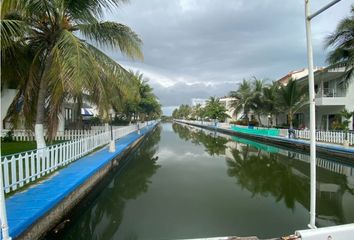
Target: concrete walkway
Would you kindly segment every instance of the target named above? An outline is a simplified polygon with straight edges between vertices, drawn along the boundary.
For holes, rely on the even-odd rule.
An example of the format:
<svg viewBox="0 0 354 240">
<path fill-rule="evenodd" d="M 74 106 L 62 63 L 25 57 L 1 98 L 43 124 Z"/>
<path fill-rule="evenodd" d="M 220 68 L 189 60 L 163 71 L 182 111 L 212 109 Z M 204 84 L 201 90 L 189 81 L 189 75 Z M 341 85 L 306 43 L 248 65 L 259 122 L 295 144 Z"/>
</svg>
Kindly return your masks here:
<svg viewBox="0 0 354 240">
<path fill-rule="evenodd" d="M 151 125 L 141 129 L 141 135 L 134 132 L 116 141 L 116 151 L 113 153 L 108 152 L 108 147 L 104 147 L 104 148 L 80 159 L 74 162 L 62 169 L 56 172 L 46 180 L 33 186 L 6 199 L 6 204 L 8 220 L 10 235 L 13 239 L 19 236 L 30 226 L 43 216 L 76 189 L 113 159 L 121 153 L 143 135 L 151 130 L 156 125 Z"/>
</svg>

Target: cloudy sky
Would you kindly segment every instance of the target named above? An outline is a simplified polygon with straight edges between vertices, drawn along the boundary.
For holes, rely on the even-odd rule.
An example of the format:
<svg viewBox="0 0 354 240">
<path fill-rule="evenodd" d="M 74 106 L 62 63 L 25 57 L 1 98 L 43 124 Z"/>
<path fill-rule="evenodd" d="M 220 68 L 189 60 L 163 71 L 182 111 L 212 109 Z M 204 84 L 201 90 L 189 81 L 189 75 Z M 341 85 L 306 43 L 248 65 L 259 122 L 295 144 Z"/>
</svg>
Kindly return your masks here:
<svg viewBox="0 0 354 240">
<path fill-rule="evenodd" d="M 254 76 L 272 80 L 278 79 L 290 71 L 307 67 L 304 13 L 304 0 L 222 0 L 131 0 L 131 2 L 106 14 L 105 18 L 128 25 L 141 37 L 144 43 L 143 50 L 145 58 L 143 62 L 133 62 L 123 56 L 118 52 L 106 52 L 113 58 L 127 68 L 138 70 L 150 79 L 150 83 L 164 108 L 164 113 L 169 114 L 174 107 L 183 104 L 191 104 L 191 98 L 208 98 L 208 96 L 223 96 L 228 94 L 230 90 L 235 90 L 242 79 Z M 334 30 L 339 20 L 349 15 L 352 0 L 343 0 L 336 5 L 314 19 L 312 23 L 314 54 L 314 61 L 316 66 L 325 66 L 326 52 L 323 47 L 323 39 Z M 311 9 L 315 11 L 331 0 L 317 0 L 311 2 Z"/>
</svg>

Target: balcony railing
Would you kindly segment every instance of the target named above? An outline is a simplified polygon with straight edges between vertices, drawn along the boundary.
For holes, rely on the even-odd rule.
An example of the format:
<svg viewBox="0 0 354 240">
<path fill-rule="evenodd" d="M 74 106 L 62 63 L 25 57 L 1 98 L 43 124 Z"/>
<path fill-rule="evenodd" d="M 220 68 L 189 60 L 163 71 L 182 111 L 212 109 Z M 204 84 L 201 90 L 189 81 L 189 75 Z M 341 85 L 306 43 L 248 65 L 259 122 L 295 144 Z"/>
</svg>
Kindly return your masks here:
<svg viewBox="0 0 354 240">
<path fill-rule="evenodd" d="M 340 97 L 344 97 L 346 96 L 346 92 L 345 89 L 340 89 L 328 88 L 324 88 L 322 92 L 320 88 L 318 92 L 316 95 L 317 98 L 324 97 L 333 97 L 331 98 Z"/>
</svg>

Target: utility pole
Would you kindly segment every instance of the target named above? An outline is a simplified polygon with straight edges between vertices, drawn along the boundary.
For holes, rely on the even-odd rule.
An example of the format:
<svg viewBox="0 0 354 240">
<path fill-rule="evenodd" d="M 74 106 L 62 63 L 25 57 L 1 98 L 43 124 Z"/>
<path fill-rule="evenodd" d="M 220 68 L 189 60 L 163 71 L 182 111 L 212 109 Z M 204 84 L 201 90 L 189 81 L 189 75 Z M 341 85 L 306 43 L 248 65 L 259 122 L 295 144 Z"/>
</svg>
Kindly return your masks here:
<svg viewBox="0 0 354 240">
<path fill-rule="evenodd" d="M 311 20 L 318 15 L 329 8 L 337 3 L 342 0 L 335 0 L 331 2 L 310 16 L 310 0 L 305 0 L 305 16 L 306 30 L 307 52 L 308 70 L 309 92 L 310 118 L 310 169 L 311 175 L 310 184 L 311 188 L 310 197 L 310 223 L 308 224 L 309 228 L 316 228 L 315 222 L 316 214 L 316 132 L 315 106 L 315 94 L 314 83 L 313 60 L 312 38 L 311 29 Z"/>
</svg>

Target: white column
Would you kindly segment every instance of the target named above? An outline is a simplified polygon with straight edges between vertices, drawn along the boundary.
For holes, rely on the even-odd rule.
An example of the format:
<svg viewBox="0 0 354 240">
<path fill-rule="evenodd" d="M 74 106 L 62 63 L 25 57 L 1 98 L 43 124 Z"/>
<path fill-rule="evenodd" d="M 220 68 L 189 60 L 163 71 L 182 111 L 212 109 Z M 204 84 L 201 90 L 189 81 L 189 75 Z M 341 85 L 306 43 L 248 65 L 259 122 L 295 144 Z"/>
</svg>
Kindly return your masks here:
<svg viewBox="0 0 354 240">
<path fill-rule="evenodd" d="M 305 15 L 306 29 L 307 51 L 307 55 L 309 74 L 308 72 L 309 86 L 309 94 L 310 116 L 310 170 L 311 174 L 310 185 L 311 190 L 310 191 L 310 221 L 308 225 L 311 228 L 316 228 L 315 222 L 316 214 L 316 149 L 315 126 L 316 121 L 315 116 L 315 97 L 314 84 L 313 61 L 312 39 L 311 30 L 311 21 L 309 17 L 310 15 L 310 11 L 309 0 L 305 0 Z"/>
<path fill-rule="evenodd" d="M 9 229 L 7 220 L 6 207 L 5 197 L 3 185 L 3 177 L 2 170 L 2 166 L 0 163 L 0 218 L 1 224 L 2 236 L 4 240 L 11 240 L 11 238 L 9 235 Z"/>
</svg>

